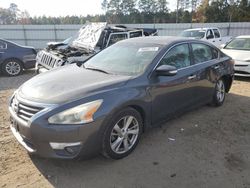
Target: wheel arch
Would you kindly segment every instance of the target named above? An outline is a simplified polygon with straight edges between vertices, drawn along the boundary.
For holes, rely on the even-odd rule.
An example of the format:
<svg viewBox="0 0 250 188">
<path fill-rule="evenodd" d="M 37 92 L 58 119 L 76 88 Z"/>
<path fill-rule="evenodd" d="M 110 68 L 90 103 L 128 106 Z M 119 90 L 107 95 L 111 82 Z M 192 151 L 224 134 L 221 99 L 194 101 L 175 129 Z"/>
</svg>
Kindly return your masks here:
<svg viewBox="0 0 250 188">
<path fill-rule="evenodd" d="M 11 57 L 4 59 L 1 64 L 1 70 L 3 68 L 4 64 L 5 63 L 10 60 L 15 60 L 19 61 L 22 65 L 23 68 L 24 66 L 24 62 L 20 59 L 16 57 Z"/>
<path fill-rule="evenodd" d="M 225 89 L 227 93 L 228 93 L 231 87 L 233 80 L 232 76 L 230 75 L 224 75 L 220 78 L 224 81 L 225 85 L 226 88 Z"/>
<path fill-rule="evenodd" d="M 4 72 L 3 68 L 4 70 L 4 66 L 7 61 L 11 60 L 15 60 L 21 63 L 22 69 L 24 68 L 24 63 L 21 59 L 14 57 L 9 57 L 7 58 L 2 61 L 1 60 L 0 67 L 0 73 L 3 73 Z"/>
<path fill-rule="evenodd" d="M 131 108 L 132 108 L 136 110 L 141 116 L 143 122 L 142 127 L 143 125 L 143 132 L 144 132 L 146 127 L 147 127 L 146 113 L 144 109 L 142 109 L 144 108 L 138 105 L 129 105 L 126 107 Z"/>
</svg>

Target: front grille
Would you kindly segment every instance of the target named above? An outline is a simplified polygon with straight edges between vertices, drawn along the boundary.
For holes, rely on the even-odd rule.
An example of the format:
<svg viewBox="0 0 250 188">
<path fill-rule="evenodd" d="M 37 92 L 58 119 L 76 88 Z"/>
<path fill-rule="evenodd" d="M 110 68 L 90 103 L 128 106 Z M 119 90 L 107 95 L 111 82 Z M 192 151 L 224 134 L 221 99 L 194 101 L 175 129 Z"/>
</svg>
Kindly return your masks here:
<svg viewBox="0 0 250 188">
<path fill-rule="evenodd" d="M 54 67 L 56 63 L 60 60 L 56 58 L 52 55 L 48 53 L 44 52 L 42 52 L 41 56 L 39 61 L 41 61 L 39 62 L 50 67 Z"/>
<path fill-rule="evenodd" d="M 14 97 L 11 102 L 11 107 L 12 109 L 18 117 L 27 122 L 31 117 L 43 109 L 43 108 L 30 105 L 25 104 L 19 101 L 18 101 L 16 97 Z"/>
<path fill-rule="evenodd" d="M 250 73 L 248 72 L 243 71 L 239 71 L 235 70 L 236 75 L 237 74 L 241 74 L 250 75 Z"/>
<path fill-rule="evenodd" d="M 239 65 L 235 64 L 236 67 L 247 67 L 249 65 Z"/>
</svg>

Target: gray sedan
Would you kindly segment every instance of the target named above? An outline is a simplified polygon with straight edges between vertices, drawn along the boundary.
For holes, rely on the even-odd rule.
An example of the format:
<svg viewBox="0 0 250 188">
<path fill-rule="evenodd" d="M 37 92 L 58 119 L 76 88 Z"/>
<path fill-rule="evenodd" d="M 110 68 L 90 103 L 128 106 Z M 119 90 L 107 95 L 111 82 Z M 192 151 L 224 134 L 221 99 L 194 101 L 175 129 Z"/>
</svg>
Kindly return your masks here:
<svg viewBox="0 0 250 188">
<path fill-rule="evenodd" d="M 169 37 L 147 37 L 145 38 L 136 38 L 122 41 L 102 51 L 84 63 L 77 63 L 53 70 L 37 76 L 26 82 L 15 92 L 10 101 L 9 109 L 11 116 L 11 129 L 16 138 L 28 151 L 45 157 L 56 158 L 66 158 L 71 159 L 81 157 L 88 157 L 101 153 L 108 158 L 119 159 L 130 154 L 136 147 L 143 132 L 149 128 L 160 124 L 170 118 L 198 106 L 210 103 L 216 106 L 222 105 L 225 98 L 225 93 L 229 91 L 233 80 L 233 69 L 234 63 L 231 58 L 225 55 L 218 49 L 208 43 L 197 40 Z"/>
<path fill-rule="evenodd" d="M 16 76 L 22 73 L 23 69 L 30 69 L 35 67 L 36 59 L 35 61 L 36 55 L 36 50 L 32 47 L 25 46 L 21 46 L 15 43 L 2 39 L 0 39 L 0 73 L 2 73 L 8 76 Z"/>
</svg>

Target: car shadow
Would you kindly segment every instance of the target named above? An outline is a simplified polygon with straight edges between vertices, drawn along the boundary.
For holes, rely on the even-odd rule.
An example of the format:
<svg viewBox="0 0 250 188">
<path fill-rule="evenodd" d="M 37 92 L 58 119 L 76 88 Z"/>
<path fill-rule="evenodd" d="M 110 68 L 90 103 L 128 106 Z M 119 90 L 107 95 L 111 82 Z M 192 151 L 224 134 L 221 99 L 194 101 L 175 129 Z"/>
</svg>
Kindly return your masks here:
<svg viewBox="0 0 250 188">
<path fill-rule="evenodd" d="M 201 184 L 204 178 L 210 179 L 213 177 L 213 181 L 206 180 L 207 187 L 214 187 L 218 185 L 230 187 L 233 179 L 242 178 L 239 171 L 239 175 L 229 172 L 232 170 L 240 169 L 242 173 L 245 169 L 236 166 L 239 163 L 228 160 L 228 156 L 234 156 L 247 168 L 245 162 L 249 153 L 247 149 L 250 143 L 249 137 L 250 133 L 249 119 L 250 109 L 250 97 L 242 96 L 234 94 L 228 94 L 225 102 L 223 106 L 217 108 L 209 106 L 204 106 L 184 114 L 144 133 L 140 142 L 135 151 L 127 157 L 121 160 L 116 160 L 106 159 L 100 156 L 92 159 L 79 161 L 73 160 L 66 160 L 46 159 L 35 156 L 31 156 L 32 162 L 53 187 L 156 187 L 181 187 L 187 183 L 191 188 Z M 216 171 L 216 176 L 212 175 Z M 247 175 L 245 179 L 250 178 Z M 172 180 L 177 177 L 176 181 Z M 226 176 L 224 174 L 232 174 Z"/>
<path fill-rule="evenodd" d="M 235 76 L 235 80 L 239 81 L 250 82 L 250 77 L 247 77 Z"/>
</svg>

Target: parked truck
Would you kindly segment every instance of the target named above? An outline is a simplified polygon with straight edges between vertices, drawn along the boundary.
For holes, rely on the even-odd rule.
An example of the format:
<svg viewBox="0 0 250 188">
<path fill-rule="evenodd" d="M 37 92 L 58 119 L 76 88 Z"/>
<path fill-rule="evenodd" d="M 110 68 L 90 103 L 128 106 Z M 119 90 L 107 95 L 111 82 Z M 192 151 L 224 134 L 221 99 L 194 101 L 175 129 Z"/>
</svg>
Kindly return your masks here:
<svg viewBox="0 0 250 188">
<path fill-rule="evenodd" d="M 198 39 L 202 40 L 207 41 L 218 47 L 219 47 L 223 44 L 225 44 L 231 41 L 232 39 L 232 37 L 228 36 L 224 36 L 223 38 L 219 29 L 214 27 L 210 27 L 212 28 L 197 28 L 184 30 L 180 35 L 183 37 L 186 37 Z"/>
<path fill-rule="evenodd" d="M 67 64 L 84 61 L 100 51 L 105 48 L 121 40 L 130 38 L 148 36 L 157 35 L 157 30 L 155 29 L 128 28 L 128 27 L 121 25 L 113 26 L 109 26 L 105 23 L 87 23 L 80 29 L 76 35 L 63 42 L 50 42 L 46 48 L 42 50 L 37 54 L 36 63 L 36 72 L 39 73 L 45 72 L 53 68 L 63 66 Z"/>
</svg>

